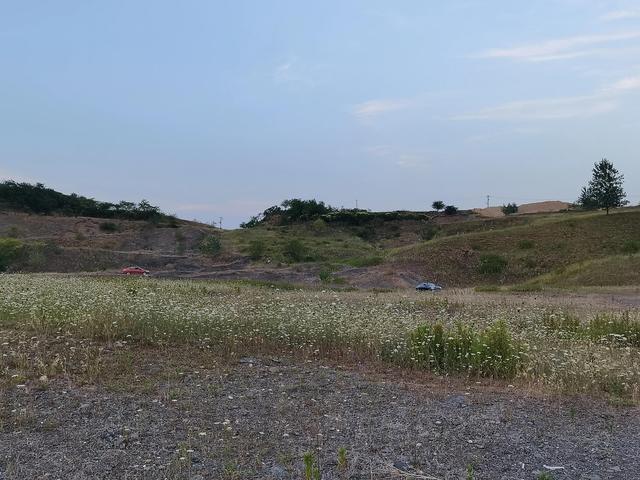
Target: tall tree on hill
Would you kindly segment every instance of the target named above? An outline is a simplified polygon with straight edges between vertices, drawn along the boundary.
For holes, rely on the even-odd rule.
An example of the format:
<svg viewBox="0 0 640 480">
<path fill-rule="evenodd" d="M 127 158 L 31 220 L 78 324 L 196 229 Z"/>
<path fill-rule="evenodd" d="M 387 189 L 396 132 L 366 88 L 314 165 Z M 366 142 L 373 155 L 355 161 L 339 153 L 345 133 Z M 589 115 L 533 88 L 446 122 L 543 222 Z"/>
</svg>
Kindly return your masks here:
<svg viewBox="0 0 640 480">
<path fill-rule="evenodd" d="M 625 200 L 626 194 L 623 189 L 624 176 L 618 172 L 611 162 L 605 158 L 595 164 L 592 173 L 592 178 L 587 186 L 582 189 L 578 202 L 582 207 L 587 209 L 604 208 L 608 214 L 610 209 L 626 205 L 629 202 Z"/>
</svg>

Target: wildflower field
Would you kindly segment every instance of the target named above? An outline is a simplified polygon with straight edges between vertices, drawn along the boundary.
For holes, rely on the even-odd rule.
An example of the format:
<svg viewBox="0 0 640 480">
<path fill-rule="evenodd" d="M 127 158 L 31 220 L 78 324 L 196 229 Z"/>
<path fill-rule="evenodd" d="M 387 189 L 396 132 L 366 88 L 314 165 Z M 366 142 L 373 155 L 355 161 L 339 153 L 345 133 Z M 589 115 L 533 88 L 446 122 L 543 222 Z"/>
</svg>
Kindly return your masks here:
<svg viewBox="0 0 640 480">
<path fill-rule="evenodd" d="M 494 378 L 517 386 L 571 393 L 605 394 L 636 403 L 640 381 L 640 314 L 636 311 L 579 311 L 553 304 L 520 307 L 508 302 L 473 303 L 451 297 L 404 292 L 333 291 L 255 286 L 239 283 L 34 275 L 1 275 L 0 280 L 0 329 L 3 333 L 0 362 L 0 380 L 24 379 L 27 361 L 20 358 L 30 335 L 85 340 L 103 345 L 117 343 L 156 348 L 188 346 L 236 358 L 265 352 L 349 362 L 365 362 L 467 378 Z M 29 362 L 40 365 L 38 372 L 53 372 L 52 363 L 63 363 L 58 357 L 29 358 Z M 21 332 L 19 346 L 6 332 Z"/>
</svg>

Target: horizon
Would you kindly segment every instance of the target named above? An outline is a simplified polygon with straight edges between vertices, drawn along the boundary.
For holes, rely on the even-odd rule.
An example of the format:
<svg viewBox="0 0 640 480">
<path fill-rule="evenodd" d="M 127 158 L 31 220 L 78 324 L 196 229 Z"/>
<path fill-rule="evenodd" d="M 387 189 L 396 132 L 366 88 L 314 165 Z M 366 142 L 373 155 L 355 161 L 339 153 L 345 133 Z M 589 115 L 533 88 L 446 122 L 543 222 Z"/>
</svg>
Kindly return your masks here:
<svg viewBox="0 0 640 480">
<path fill-rule="evenodd" d="M 434 5 L 409 0 L 390 5 L 383 1 L 326 2 L 310 6 L 287 0 L 268 4 L 191 1 L 179 7 L 145 0 L 132 5 L 113 3 L 98 6 L 70 0 L 53 5 L 19 4 L 6 6 L 0 21 L 2 75 L 0 89 L 3 106 L 0 178 L 44 184 L 56 190 L 111 202 L 144 199 L 181 218 L 211 223 L 221 217 L 227 229 L 288 198 L 316 199 L 337 207 L 375 210 L 428 210 L 435 199 L 466 209 L 484 207 L 489 194 L 492 206 L 556 200 L 574 202 L 590 177 L 594 162 L 607 157 L 625 177 L 625 189 L 632 206 L 639 202 L 640 163 L 634 156 L 640 149 L 640 117 L 640 9 L 635 1 L 547 0 L 524 6 L 496 0 L 477 5 L 463 0 Z"/>
</svg>

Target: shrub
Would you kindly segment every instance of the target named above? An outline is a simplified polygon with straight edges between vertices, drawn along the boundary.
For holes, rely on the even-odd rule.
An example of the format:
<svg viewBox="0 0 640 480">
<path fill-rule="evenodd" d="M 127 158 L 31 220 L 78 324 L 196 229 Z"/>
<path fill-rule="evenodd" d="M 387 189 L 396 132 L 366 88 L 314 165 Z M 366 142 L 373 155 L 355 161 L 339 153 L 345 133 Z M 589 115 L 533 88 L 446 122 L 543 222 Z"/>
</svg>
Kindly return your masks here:
<svg viewBox="0 0 640 480">
<path fill-rule="evenodd" d="M 492 254 L 481 255 L 480 259 L 479 272 L 486 275 L 496 275 L 501 273 L 505 270 L 508 263 L 506 259 L 500 255 Z"/>
<path fill-rule="evenodd" d="M 349 259 L 346 263 L 351 266 L 359 268 L 364 267 L 380 265 L 383 261 L 383 257 L 374 256 L 366 257 Z"/>
<path fill-rule="evenodd" d="M 420 326 L 409 334 L 407 345 L 408 362 L 418 367 L 444 374 L 464 372 L 484 376 L 507 378 L 513 377 L 520 369 L 522 365 L 522 347 L 518 342 L 513 340 L 504 322 L 498 322 L 483 331 L 476 331 L 466 325 L 458 324 L 455 328 L 447 329 L 441 324 Z"/>
<path fill-rule="evenodd" d="M 119 230 L 119 228 L 117 224 L 112 222 L 101 222 L 99 225 L 99 229 L 104 232 L 111 233 L 115 232 Z"/>
<path fill-rule="evenodd" d="M 504 215 L 509 215 L 514 214 L 518 212 L 518 208 L 517 204 L 513 203 L 510 203 L 506 205 L 503 205 L 501 210 Z"/>
<path fill-rule="evenodd" d="M 318 275 L 321 282 L 326 283 L 327 283 L 331 282 L 332 278 L 332 274 L 330 270 L 321 270 Z"/>
<path fill-rule="evenodd" d="M 304 260 L 307 250 L 306 246 L 300 240 L 296 239 L 292 239 L 285 243 L 283 250 L 283 255 L 290 260 L 295 262 L 299 262 Z"/>
<path fill-rule="evenodd" d="M 13 262 L 17 260 L 21 255 L 23 253 L 24 245 L 21 241 L 13 238 L 0 238 L 0 271 L 4 271 L 11 266 Z"/>
<path fill-rule="evenodd" d="M 264 255 L 266 251 L 266 245 L 264 241 L 260 239 L 254 239 L 249 244 L 249 255 L 252 260 L 257 260 L 261 259 Z"/>
<path fill-rule="evenodd" d="M 624 243 L 622 248 L 622 252 L 628 254 L 635 254 L 639 252 L 640 252 L 640 240 L 634 240 L 636 239 L 632 240 L 628 240 Z"/>
<path fill-rule="evenodd" d="M 432 239 L 436 236 L 439 231 L 438 227 L 434 225 L 428 224 L 420 231 L 420 238 L 424 241 L 428 241 Z"/>
<path fill-rule="evenodd" d="M 525 239 L 518 242 L 518 248 L 524 250 L 530 249 L 534 248 L 535 244 L 532 240 Z"/>
<path fill-rule="evenodd" d="M 199 247 L 200 251 L 205 255 L 210 256 L 215 256 L 219 254 L 221 250 L 221 243 L 219 239 L 215 236 L 211 235 L 202 240 Z"/>
<path fill-rule="evenodd" d="M 449 205 L 445 207 L 444 210 L 445 215 L 454 215 L 458 212 L 458 208 L 452 205 Z"/>
</svg>

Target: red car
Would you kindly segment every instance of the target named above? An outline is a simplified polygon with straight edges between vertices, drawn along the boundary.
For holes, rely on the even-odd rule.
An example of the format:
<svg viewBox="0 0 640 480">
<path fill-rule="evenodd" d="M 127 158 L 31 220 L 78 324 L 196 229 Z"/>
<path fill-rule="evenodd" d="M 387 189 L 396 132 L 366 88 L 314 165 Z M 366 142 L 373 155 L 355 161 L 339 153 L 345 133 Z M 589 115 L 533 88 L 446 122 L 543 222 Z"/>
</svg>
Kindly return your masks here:
<svg viewBox="0 0 640 480">
<path fill-rule="evenodd" d="M 122 274 L 127 275 L 135 275 L 146 276 L 150 274 L 150 272 L 138 266 L 131 266 L 124 268 L 121 272 Z"/>
</svg>

